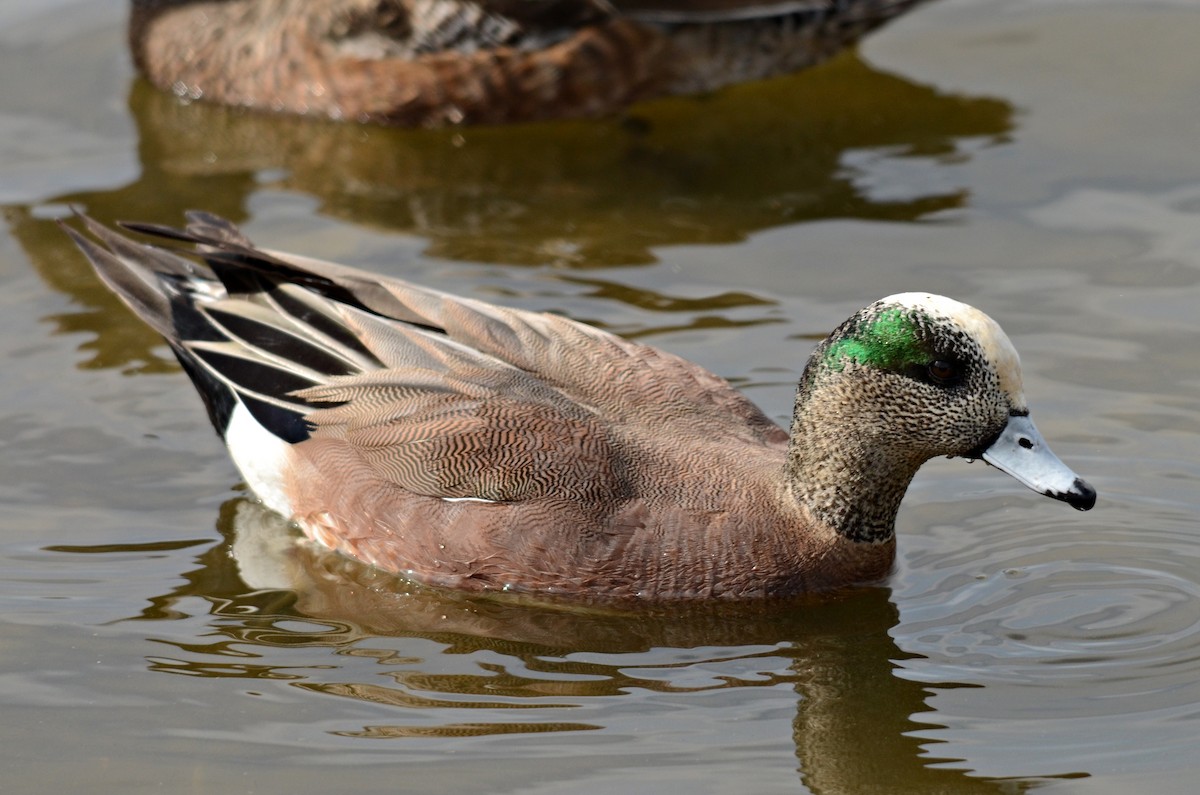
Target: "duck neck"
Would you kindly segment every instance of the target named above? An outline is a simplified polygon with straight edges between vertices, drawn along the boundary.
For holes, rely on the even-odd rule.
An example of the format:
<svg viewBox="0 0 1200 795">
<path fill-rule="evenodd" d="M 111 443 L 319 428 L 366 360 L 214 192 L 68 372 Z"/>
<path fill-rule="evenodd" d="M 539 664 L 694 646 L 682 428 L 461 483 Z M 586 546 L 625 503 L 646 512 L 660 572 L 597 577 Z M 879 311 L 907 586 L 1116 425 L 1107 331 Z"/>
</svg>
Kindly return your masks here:
<svg viewBox="0 0 1200 795">
<path fill-rule="evenodd" d="M 922 462 L 901 454 L 889 443 L 888 422 L 874 411 L 859 410 L 847 411 L 836 401 L 814 400 L 802 392 L 797 397 L 786 464 L 786 478 L 793 498 L 826 526 L 846 540 L 873 544 L 891 541 L 894 537 L 894 524 L 903 496 Z"/>
</svg>

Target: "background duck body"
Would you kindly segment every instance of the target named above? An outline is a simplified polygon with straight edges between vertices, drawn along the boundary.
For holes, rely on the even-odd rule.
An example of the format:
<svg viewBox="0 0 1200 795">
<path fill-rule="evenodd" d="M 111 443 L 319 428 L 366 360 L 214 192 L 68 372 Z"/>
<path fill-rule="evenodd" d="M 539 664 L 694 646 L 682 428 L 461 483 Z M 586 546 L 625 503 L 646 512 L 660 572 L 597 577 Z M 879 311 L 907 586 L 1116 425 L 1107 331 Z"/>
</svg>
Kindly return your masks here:
<svg viewBox="0 0 1200 795">
<path fill-rule="evenodd" d="M 316 3 L 303 0 L 134 0 L 129 25 L 130 46 L 137 69 L 157 86 L 185 97 L 230 105 L 351 120 L 426 126 L 463 123 L 499 123 L 611 114 L 633 102 L 658 96 L 707 92 L 731 84 L 799 70 L 819 62 L 923 0 L 621 0 L 612 4 L 599 0 L 337 0 Z"/>
<path fill-rule="evenodd" d="M 817 346 L 801 379 L 790 435 L 721 378 L 679 357 L 558 316 L 504 308 L 329 263 L 260 250 L 224 219 L 193 213 L 187 231 L 136 225 L 134 229 L 196 245 L 191 259 L 135 242 L 88 220 L 87 226 L 103 245 L 71 232 L 104 281 L 167 340 L 205 399 L 214 423 L 254 493 L 320 543 L 392 572 L 448 587 L 660 600 L 783 596 L 883 578 L 894 560 L 894 520 L 903 494 L 921 463 L 936 455 L 981 456 L 1042 492 L 1087 510 L 1096 494 L 1051 454 L 1027 416 L 1016 353 L 995 322 L 974 308 L 927 293 L 893 296 L 863 309 Z"/>
</svg>

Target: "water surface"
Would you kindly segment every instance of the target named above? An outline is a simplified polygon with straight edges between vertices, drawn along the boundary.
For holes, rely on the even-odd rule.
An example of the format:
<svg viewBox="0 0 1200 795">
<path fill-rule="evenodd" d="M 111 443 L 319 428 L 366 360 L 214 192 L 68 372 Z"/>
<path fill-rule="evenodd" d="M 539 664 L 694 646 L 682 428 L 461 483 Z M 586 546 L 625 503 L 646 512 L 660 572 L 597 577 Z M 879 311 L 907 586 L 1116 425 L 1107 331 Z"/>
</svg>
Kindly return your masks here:
<svg viewBox="0 0 1200 795">
<path fill-rule="evenodd" d="M 1200 551 L 1196 523 L 1200 302 L 1199 9 L 1184 1 L 942 0 L 919 10 L 840 59 L 800 76 L 636 108 L 621 119 L 506 129 L 412 132 L 269 118 L 179 102 L 134 81 L 123 46 L 123 3 L 68 0 L 34 6 L 0 1 L 0 285 L 0 451 L 0 755 L 6 792 L 365 792 L 1010 793 L 1190 792 L 1200 769 Z M 414 587 L 296 544 L 289 527 L 248 499 L 189 385 L 159 340 L 107 294 L 53 223 L 72 204 L 96 216 L 175 223 L 193 206 L 229 215 L 262 244 L 350 262 L 484 299 L 566 313 L 688 356 L 737 383 L 773 417 L 786 421 L 796 378 L 814 341 L 860 306 L 892 291 L 931 289 L 977 305 L 1000 320 L 1022 353 L 1034 417 L 1057 452 L 1100 490 L 1099 505 L 1086 515 L 1034 495 L 985 465 L 936 460 L 922 470 L 901 509 L 897 569 L 887 582 L 785 606 L 607 612 L 460 597 Z"/>
</svg>

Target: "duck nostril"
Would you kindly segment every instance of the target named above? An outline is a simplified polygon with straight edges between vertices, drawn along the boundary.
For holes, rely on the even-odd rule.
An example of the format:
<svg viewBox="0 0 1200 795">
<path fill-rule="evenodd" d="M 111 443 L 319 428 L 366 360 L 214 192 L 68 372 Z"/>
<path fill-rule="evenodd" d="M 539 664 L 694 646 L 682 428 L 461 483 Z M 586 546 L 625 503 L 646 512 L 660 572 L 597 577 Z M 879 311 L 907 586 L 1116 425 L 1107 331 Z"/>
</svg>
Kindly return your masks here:
<svg viewBox="0 0 1200 795">
<path fill-rule="evenodd" d="M 1018 441 L 1019 446 L 1025 449 L 1032 449 L 1034 445 L 1033 441 L 1027 437 L 1021 437 Z"/>
</svg>

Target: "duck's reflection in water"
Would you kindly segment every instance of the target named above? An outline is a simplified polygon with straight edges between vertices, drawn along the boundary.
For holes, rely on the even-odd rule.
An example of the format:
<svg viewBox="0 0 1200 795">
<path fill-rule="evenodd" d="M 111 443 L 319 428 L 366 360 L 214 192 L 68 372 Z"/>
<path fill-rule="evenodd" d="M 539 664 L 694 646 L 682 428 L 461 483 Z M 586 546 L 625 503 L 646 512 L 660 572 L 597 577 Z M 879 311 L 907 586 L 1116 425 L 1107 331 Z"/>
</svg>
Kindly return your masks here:
<svg viewBox="0 0 1200 795">
<path fill-rule="evenodd" d="M 149 663 L 152 670 L 196 676 L 283 679 L 307 691 L 395 707 L 396 721 L 338 730 L 340 736 L 371 738 L 450 737 L 508 733 L 604 730 L 607 725 L 585 708 L 597 699 L 621 699 L 633 691 L 680 695 L 735 688 L 794 688 L 796 708 L 792 731 L 801 781 L 813 793 L 1012 793 L 1031 789 L 1037 781 L 988 781 L 942 765 L 936 747 L 913 737 L 931 687 L 896 676 L 897 661 L 910 657 L 888 635 L 899 617 L 885 587 L 858 588 L 784 603 L 655 607 L 617 610 L 598 605 L 541 603 L 506 595 L 484 598 L 419 587 L 306 543 L 281 517 L 248 500 L 234 499 L 222 511 L 223 543 L 203 553 L 200 568 L 184 575 L 188 584 L 158 598 L 137 620 L 161 620 L 179 616 L 178 604 L 200 597 L 212 606 L 210 624 L 217 640 L 183 645 Z M 338 658 L 368 658 L 387 668 L 381 681 L 347 681 Z M 304 665 L 295 666 L 297 648 L 305 648 Z M 477 662 L 464 667 L 462 654 Z"/>
</svg>

